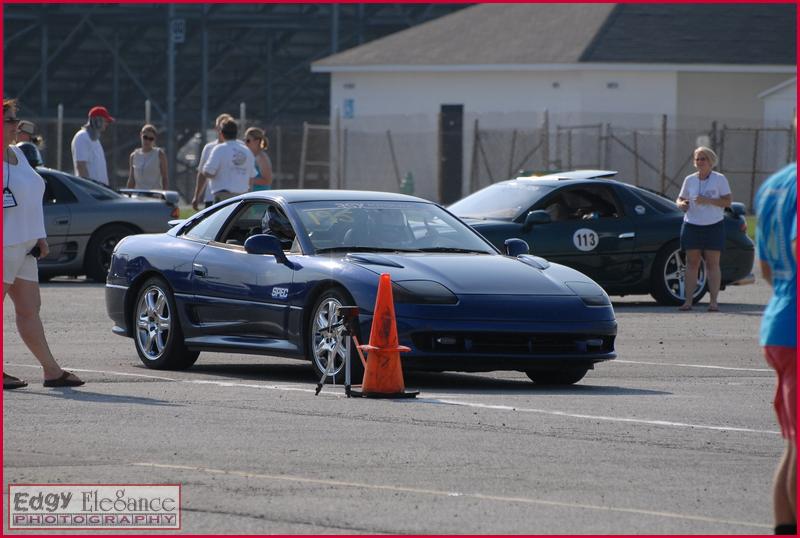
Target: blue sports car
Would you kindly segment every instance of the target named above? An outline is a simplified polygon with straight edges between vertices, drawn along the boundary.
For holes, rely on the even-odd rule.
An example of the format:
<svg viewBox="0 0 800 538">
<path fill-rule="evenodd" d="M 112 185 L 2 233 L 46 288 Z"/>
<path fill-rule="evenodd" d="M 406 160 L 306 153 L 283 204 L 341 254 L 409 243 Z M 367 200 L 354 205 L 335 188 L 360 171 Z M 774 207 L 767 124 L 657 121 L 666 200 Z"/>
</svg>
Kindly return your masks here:
<svg viewBox="0 0 800 538">
<path fill-rule="evenodd" d="M 113 253 L 106 286 L 106 302 L 114 333 L 133 338 L 140 360 L 151 369 L 181 369 L 191 367 L 201 351 L 260 354 L 309 359 L 318 376 L 327 370 L 329 360 L 336 375 L 342 377 L 345 348 L 337 306 L 359 306 L 359 340 L 367 341 L 380 273 L 391 274 L 400 343 L 412 349 L 401 356 L 405 368 L 435 371 L 522 371 L 539 384 L 570 384 L 578 382 L 596 362 L 614 359 L 617 325 L 609 297 L 596 283 L 576 270 L 527 254 L 528 245 L 522 240 L 508 240 L 503 253 L 452 214 L 434 203 L 410 196 L 378 192 L 291 190 L 252 192 L 220 203 L 176 224 L 167 233 L 129 236 L 118 243 Z M 354 380 L 361 378 L 360 361 L 354 357 Z"/>
</svg>

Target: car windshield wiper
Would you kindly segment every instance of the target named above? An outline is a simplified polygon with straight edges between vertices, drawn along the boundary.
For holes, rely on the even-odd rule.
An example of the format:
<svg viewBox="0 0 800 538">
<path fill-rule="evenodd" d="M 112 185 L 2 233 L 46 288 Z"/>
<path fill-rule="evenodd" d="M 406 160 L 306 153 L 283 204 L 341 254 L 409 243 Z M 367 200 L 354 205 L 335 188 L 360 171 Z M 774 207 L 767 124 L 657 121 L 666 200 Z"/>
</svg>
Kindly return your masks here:
<svg viewBox="0 0 800 538">
<path fill-rule="evenodd" d="M 422 248 L 417 251 L 422 252 L 432 252 L 455 253 L 468 253 L 489 254 L 489 252 L 483 250 L 469 249 L 460 248 L 454 247 L 429 247 L 427 248 Z"/>
<path fill-rule="evenodd" d="M 415 252 L 420 252 L 419 250 L 413 249 L 391 248 L 367 246 L 338 246 L 336 247 L 331 247 L 316 249 L 316 254 L 331 252 L 384 252 L 391 253 L 398 252 L 402 253 Z"/>
</svg>

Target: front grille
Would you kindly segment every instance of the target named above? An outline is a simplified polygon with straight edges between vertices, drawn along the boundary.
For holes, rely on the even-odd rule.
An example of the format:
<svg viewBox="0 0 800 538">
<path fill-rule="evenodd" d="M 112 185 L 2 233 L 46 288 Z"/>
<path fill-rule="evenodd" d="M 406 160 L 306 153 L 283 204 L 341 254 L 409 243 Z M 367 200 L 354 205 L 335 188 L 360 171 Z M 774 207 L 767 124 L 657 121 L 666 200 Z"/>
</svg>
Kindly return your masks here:
<svg viewBox="0 0 800 538">
<path fill-rule="evenodd" d="M 419 351 L 430 353 L 480 355 L 488 354 L 510 356 L 567 355 L 585 354 L 590 355 L 614 352 L 614 335 L 566 334 L 529 334 L 488 332 L 484 333 L 454 333 L 422 332 L 411 335 L 414 345 Z"/>
</svg>

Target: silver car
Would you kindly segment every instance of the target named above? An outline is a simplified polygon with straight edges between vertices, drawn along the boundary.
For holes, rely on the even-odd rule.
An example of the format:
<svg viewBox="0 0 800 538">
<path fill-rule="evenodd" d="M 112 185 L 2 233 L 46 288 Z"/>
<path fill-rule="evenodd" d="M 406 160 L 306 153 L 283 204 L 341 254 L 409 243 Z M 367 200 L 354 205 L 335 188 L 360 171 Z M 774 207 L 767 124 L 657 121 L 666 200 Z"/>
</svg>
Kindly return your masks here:
<svg viewBox="0 0 800 538">
<path fill-rule="evenodd" d="M 43 200 L 45 224 L 50 251 L 46 258 L 39 260 L 39 272 L 41 281 L 60 275 L 85 275 L 92 280 L 105 282 L 113 249 L 119 240 L 128 235 L 143 233 L 160 233 L 169 229 L 168 221 L 179 217 L 178 193 L 173 191 L 113 190 L 103 184 L 44 167 L 37 167 L 37 172 L 45 179 L 46 186 Z"/>
</svg>

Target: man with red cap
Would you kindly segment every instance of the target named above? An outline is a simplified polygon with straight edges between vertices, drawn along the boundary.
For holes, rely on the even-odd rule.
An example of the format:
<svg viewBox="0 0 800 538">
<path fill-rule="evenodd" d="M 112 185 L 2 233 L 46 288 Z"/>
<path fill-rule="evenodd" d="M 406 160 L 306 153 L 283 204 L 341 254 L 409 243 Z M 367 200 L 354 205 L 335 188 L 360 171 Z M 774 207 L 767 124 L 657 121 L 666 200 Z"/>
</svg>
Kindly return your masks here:
<svg viewBox="0 0 800 538">
<path fill-rule="evenodd" d="M 71 147 L 75 175 L 97 181 L 109 185 L 107 166 L 104 151 L 100 141 L 100 136 L 111 122 L 115 121 L 106 108 L 101 106 L 95 106 L 89 110 L 87 123 L 81 127 L 72 140 Z"/>
</svg>

